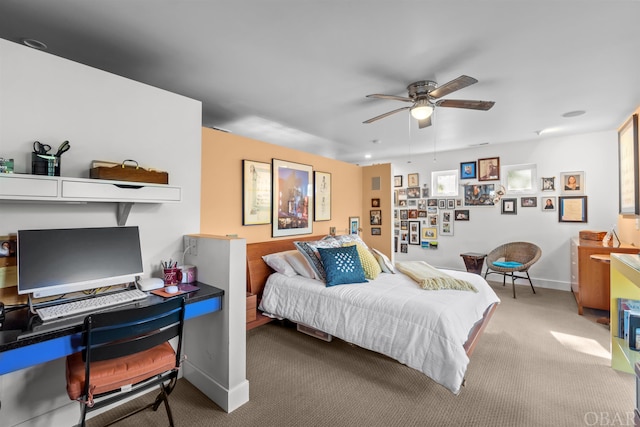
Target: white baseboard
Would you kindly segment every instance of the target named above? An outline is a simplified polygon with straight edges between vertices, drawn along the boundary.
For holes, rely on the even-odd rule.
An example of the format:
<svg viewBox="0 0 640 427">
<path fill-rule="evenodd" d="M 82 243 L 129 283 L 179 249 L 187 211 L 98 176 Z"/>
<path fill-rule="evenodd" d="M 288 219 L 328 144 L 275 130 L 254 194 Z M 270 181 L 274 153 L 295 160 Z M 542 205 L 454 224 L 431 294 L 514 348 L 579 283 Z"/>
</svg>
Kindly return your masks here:
<svg viewBox="0 0 640 427">
<path fill-rule="evenodd" d="M 187 361 L 183 363 L 184 378 L 185 378 L 226 412 L 229 413 L 243 405 L 249 401 L 249 381 L 245 380 L 230 390 L 224 387 L 208 375 Z"/>
</svg>

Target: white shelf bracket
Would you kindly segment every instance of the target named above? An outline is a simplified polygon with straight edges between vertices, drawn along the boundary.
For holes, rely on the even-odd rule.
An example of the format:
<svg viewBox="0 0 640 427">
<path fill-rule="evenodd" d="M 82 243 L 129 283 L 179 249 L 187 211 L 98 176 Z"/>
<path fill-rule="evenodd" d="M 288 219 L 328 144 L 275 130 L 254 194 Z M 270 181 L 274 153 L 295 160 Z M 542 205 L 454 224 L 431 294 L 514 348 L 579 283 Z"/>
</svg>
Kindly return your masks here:
<svg viewBox="0 0 640 427">
<path fill-rule="evenodd" d="M 118 226 L 122 226 L 126 225 L 127 219 L 133 204 L 132 202 L 118 202 L 117 207 L 117 224 Z"/>
</svg>

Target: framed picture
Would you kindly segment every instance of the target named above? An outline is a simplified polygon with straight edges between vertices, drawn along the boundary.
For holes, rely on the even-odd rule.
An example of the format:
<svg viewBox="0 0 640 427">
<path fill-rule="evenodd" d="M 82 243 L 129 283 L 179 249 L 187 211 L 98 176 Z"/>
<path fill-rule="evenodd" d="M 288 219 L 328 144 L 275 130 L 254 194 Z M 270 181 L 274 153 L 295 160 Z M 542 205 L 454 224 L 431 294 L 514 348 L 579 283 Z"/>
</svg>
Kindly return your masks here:
<svg viewBox="0 0 640 427">
<path fill-rule="evenodd" d="M 437 228 L 435 227 L 426 227 L 422 229 L 422 239 L 425 240 L 433 240 L 437 239 Z"/>
<path fill-rule="evenodd" d="M 419 185 L 419 174 L 417 173 L 410 173 L 412 174 L 408 174 L 407 185 L 409 187 L 418 187 Z"/>
<path fill-rule="evenodd" d="M 272 159 L 273 182 L 272 201 L 272 237 L 288 236 L 312 233 L 313 215 L 312 205 L 314 200 L 312 188 L 312 166 L 276 159 Z"/>
<path fill-rule="evenodd" d="M 587 223 L 587 196 L 562 196 L 558 198 L 558 216 L 559 222 L 576 222 Z"/>
<path fill-rule="evenodd" d="M 495 188 L 495 184 L 473 184 L 473 185 L 464 185 L 464 206 L 494 206 Z"/>
<path fill-rule="evenodd" d="M 517 199 L 513 198 L 505 198 L 501 200 L 502 202 L 502 206 L 501 213 L 504 214 L 517 214 Z"/>
<path fill-rule="evenodd" d="M 269 224 L 271 221 L 271 164 L 248 160 L 242 160 L 243 176 L 242 186 L 243 202 L 243 208 L 242 225 L 248 225 Z"/>
<path fill-rule="evenodd" d="M 476 168 L 476 164 L 475 160 L 470 162 L 461 162 L 460 165 L 460 179 L 475 179 L 477 176 Z"/>
<path fill-rule="evenodd" d="M 428 198 L 429 196 L 429 188 L 425 185 L 422 189 L 422 198 Z"/>
<path fill-rule="evenodd" d="M 541 206 L 542 210 L 548 212 L 555 211 L 556 209 L 556 199 L 555 195 L 550 197 L 541 197 Z"/>
<path fill-rule="evenodd" d="M 381 235 L 381 228 L 379 227 L 372 227 L 371 230 L 371 234 L 374 235 Z"/>
<path fill-rule="evenodd" d="M 455 210 L 454 213 L 454 217 L 456 221 L 469 221 L 470 217 L 469 210 Z"/>
<path fill-rule="evenodd" d="M 314 173 L 315 195 L 314 220 L 317 221 L 324 221 L 331 220 L 331 175 L 330 173 L 315 171 Z"/>
<path fill-rule="evenodd" d="M 585 179 L 583 171 L 579 171 L 575 172 L 562 172 L 560 175 L 560 184 L 562 187 L 562 194 L 584 194 L 585 188 Z"/>
<path fill-rule="evenodd" d="M 400 245 L 400 252 L 403 253 L 408 253 L 408 244 L 404 242 L 403 241 Z"/>
<path fill-rule="evenodd" d="M 0 236 L 0 288 L 12 287 L 17 286 L 17 234 L 12 234 L 10 235 Z"/>
<path fill-rule="evenodd" d="M 478 159 L 478 181 L 500 180 L 500 161 L 499 157 L 493 157 L 491 158 L 486 158 Z"/>
<path fill-rule="evenodd" d="M 640 192 L 638 183 L 640 171 L 638 169 L 638 160 L 640 156 L 638 137 L 638 115 L 634 114 L 620 129 L 618 133 L 619 155 L 619 214 L 640 215 Z"/>
<path fill-rule="evenodd" d="M 446 208 L 449 209 L 454 209 L 456 204 L 456 203 L 455 199 L 447 199 L 446 204 Z"/>
<path fill-rule="evenodd" d="M 416 199 L 420 198 L 421 194 L 421 190 L 420 187 L 407 187 L 406 192 L 407 198 L 410 199 Z"/>
<path fill-rule="evenodd" d="M 418 221 L 409 221 L 409 244 L 414 245 L 420 245 L 420 222 Z"/>
<path fill-rule="evenodd" d="M 372 198 L 371 201 L 371 207 L 374 207 L 379 208 L 380 206 L 380 199 L 378 198 Z"/>
<path fill-rule="evenodd" d="M 542 191 L 555 191 L 555 177 L 542 177 L 542 183 L 541 187 Z"/>
<path fill-rule="evenodd" d="M 537 180 L 536 175 L 536 164 L 523 164 L 521 165 L 511 165 L 502 167 L 502 172 L 505 188 L 507 193 L 535 193 Z"/>
<path fill-rule="evenodd" d="M 521 197 L 521 207 L 537 207 L 537 198 L 535 197 Z"/>
<path fill-rule="evenodd" d="M 438 202 L 438 209 L 446 209 L 446 200 L 444 199 L 439 199 Z"/>
<path fill-rule="evenodd" d="M 452 236 L 453 234 L 453 222 L 454 212 L 452 211 L 443 211 L 442 214 L 441 226 L 441 230 L 440 231 L 441 235 L 447 235 Z"/>
<path fill-rule="evenodd" d="M 370 225 L 381 225 L 381 210 L 377 209 L 378 210 L 370 210 Z"/>
<path fill-rule="evenodd" d="M 358 235 L 359 234 L 360 226 L 360 222 L 359 217 L 355 216 L 357 217 L 349 217 L 349 230 L 350 234 L 354 234 Z"/>
<path fill-rule="evenodd" d="M 402 180 L 403 182 L 403 176 L 401 175 L 397 175 L 395 176 L 394 177 L 394 187 L 402 187 L 403 185 Z"/>
<path fill-rule="evenodd" d="M 437 197 L 458 196 L 458 171 L 454 170 L 449 170 L 447 171 L 436 171 L 432 172 L 432 181 L 433 197 Z"/>
</svg>

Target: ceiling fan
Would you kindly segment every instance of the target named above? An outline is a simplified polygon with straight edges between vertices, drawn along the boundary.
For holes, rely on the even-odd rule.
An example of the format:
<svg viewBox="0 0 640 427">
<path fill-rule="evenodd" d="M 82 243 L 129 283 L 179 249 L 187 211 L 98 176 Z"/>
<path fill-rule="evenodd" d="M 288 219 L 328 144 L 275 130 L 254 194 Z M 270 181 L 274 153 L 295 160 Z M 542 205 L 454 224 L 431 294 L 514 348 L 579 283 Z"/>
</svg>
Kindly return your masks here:
<svg viewBox="0 0 640 427">
<path fill-rule="evenodd" d="M 460 108 L 480 110 L 488 110 L 493 107 L 494 101 L 462 100 L 454 100 L 450 99 L 438 100 L 442 97 L 478 82 L 476 79 L 465 75 L 459 77 L 440 86 L 435 82 L 427 80 L 414 82 L 407 86 L 408 93 L 408 97 L 404 97 L 392 95 L 374 94 L 367 95 L 366 97 L 371 98 L 389 99 L 412 103 L 412 105 L 396 109 L 372 118 L 362 123 L 368 124 L 396 113 L 405 110 L 410 110 L 412 117 L 418 120 L 420 130 L 431 125 L 431 115 L 436 107 L 445 107 Z"/>
</svg>

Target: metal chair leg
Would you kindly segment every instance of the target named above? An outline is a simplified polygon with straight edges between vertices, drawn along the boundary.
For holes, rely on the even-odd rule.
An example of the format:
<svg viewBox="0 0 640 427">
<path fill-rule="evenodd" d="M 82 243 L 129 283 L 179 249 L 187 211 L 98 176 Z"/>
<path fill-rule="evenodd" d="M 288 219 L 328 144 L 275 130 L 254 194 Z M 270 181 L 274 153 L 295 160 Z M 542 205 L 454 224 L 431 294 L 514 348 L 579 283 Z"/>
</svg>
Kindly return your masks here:
<svg viewBox="0 0 640 427">
<path fill-rule="evenodd" d="M 529 281 L 531 287 L 534 294 L 536 293 L 531 280 L 529 275 L 528 271 L 526 271 L 527 277 Z"/>
</svg>

